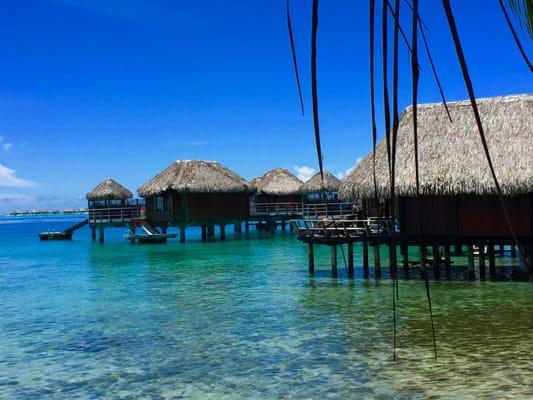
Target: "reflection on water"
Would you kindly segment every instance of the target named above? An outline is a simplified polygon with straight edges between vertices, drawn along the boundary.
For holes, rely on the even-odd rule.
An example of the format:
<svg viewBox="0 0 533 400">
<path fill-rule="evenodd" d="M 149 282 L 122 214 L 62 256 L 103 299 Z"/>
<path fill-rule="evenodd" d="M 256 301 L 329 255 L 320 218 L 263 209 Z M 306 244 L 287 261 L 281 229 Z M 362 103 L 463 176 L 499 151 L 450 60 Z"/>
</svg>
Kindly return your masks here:
<svg viewBox="0 0 533 400">
<path fill-rule="evenodd" d="M 105 246 L 90 242 L 87 230 L 77 233 L 73 242 L 40 243 L 34 234 L 45 227 L 41 223 L 0 226 L 0 315 L 0 397 L 5 398 L 248 398 L 400 398 L 529 398 L 533 396 L 533 289 L 526 282 L 493 282 L 443 281 L 431 284 L 440 359 L 434 362 L 425 294 L 420 279 L 400 282 L 399 319 L 399 362 L 392 363 L 391 283 L 386 279 L 379 282 L 359 278 L 349 282 L 342 273 L 337 281 L 330 278 L 328 251 L 317 250 L 317 275 L 308 277 L 305 246 L 300 246 L 290 234 L 279 234 L 274 238 L 254 232 L 249 234 L 254 240 L 240 240 L 229 235 L 227 242 L 200 243 L 199 234 L 190 233 L 191 242 L 184 245 L 172 241 L 166 245 L 132 246 L 121 238 L 123 231 L 107 232 Z M 360 265 L 360 255 L 356 253 L 356 265 Z"/>
</svg>

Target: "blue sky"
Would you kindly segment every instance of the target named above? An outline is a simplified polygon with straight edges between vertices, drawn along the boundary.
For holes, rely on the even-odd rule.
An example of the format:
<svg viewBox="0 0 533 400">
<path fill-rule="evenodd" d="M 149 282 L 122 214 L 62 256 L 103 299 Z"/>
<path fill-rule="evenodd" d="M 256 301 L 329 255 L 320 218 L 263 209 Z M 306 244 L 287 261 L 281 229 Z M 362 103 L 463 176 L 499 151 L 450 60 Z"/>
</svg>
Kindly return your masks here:
<svg viewBox="0 0 533 400">
<path fill-rule="evenodd" d="M 310 111 L 309 59 L 310 1 L 292 0 L 293 21 L 307 114 L 300 115 L 286 26 L 284 0 L 227 1 L 207 0 L 184 1 L 162 0 L 19 0 L 1 1 L 0 26 L 0 145 L 0 212 L 17 208 L 82 206 L 85 192 L 109 175 L 133 190 L 176 159 L 204 159 L 220 161 L 248 179 L 278 166 L 305 173 L 317 168 Z M 321 127 L 326 168 L 341 176 L 371 149 L 369 120 L 367 0 L 323 1 L 320 6 L 318 63 Z M 497 0 L 452 1 L 477 95 L 483 97 L 533 91 L 533 78 L 519 55 L 501 15 Z M 440 0 L 422 0 L 421 13 L 429 28 L 428 37 L 448 100 L 464 99 L 466 95 Z M 422 62 L 420 102 L 440 100 L 425 58 Z M 409 62 L 403 47 L 401 61 L 400 105 L 404 107 L 410 102 Z M 533 55 L 533 42 L 520 31 L 528 53 Z"/>
</svg>

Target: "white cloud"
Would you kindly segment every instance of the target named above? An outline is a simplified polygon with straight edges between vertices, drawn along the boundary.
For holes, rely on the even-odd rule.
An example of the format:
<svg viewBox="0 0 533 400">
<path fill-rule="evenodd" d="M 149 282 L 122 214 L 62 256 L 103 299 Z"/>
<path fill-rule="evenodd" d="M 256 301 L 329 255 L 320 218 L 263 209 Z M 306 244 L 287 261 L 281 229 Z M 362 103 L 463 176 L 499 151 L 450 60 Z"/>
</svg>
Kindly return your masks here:
<svg viewBox="0 0 533 400">
<path fill-rule="evenodd" d="M 34 187 L 38 185 L 36 183 L 29 180 L 18 178 L 15 171 L 7 167 L 0 163 L 0 186 L 13 187 Z"/>
<path fill-rule="evenodd" d="M 12 143 L 4 142 L 4 138 L 2 137 L 0 137 L 0 145 L 5 152 L 8 152 L 11 148 L 13 145 Z"/>
<path fill-rule="evenodd" d="M 0 193 L 0 204 L 19 203 L 25 203 L 33 200 L 35 199 L 31 196 L 26 195 L 22 194 L 4 193 Z"/>
<path fill-rule="evenodd" d="M 315 169 L 311 167 L 305 166 L 294 166 L 294 169 L 297 173 L 297 177 L 304 182 L 308 180 L 314 175 L 315 171 Z"/>
<path fill-rule="evenodd" d="M 348 168 L 344 171 L 341 171 L 336 174 L 339 179 L 345 179 L 357 166 L 362 160 L 364 158 L 360 157 L 356 159 L 355 164 Z"/>
</svg>

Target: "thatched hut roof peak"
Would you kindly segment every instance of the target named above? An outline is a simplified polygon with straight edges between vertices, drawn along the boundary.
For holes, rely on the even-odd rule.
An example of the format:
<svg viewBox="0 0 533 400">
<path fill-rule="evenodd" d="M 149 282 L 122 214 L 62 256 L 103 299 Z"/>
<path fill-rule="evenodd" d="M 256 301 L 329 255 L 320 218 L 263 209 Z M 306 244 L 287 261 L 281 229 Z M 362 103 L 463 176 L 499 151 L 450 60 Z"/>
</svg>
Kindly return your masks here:
<svg viewBox="0 0 533 400">
<path fill-rule="evenodd" d="M 124 200 L 133 197 L 133 194 L 126 188 L 113 179 L 108 177 L 85 195 L 88 200 Z"/>
<path fill-rule="evenodd" d="M 303 182 L 285 168 L 276 168 L 270 171 L 269 171 L 260 177 L 254 178 L 250 183 L 257 192 L 258 194 L 273 195 L 297 195 Z"/>
<path fill-rule="evenodd" d="M 175 191 L 181 193 L 245 193 L 250 192 L 250 187 L 244 179 L 218 162 L 214 161 L 194 160 L 176 160 L 163 171 L 147 182 L 138 189 L 139 194 L 144 197 L 159 194 L 169 190 Z"/>
<path fill-rule="evenodd" d="M 300 191 L 304 194 L 318 193 L 331 192 L 337 192 L 342 184 L 341 180 L 340 180 L 328 171 L 324 171 L 322 179 L 320 172 L 317 173 L 301 186 Z"/>
<path fill-rule="evenodd" d="M 448 103 L 453 123 L 449 121 L 442 103 L 419 105 L 417 114 L 418 124 L 419 172 L 422 194 L 429 195 L 484 194 L 495 194 L 495 189 L 469 100 Z M 477 102 L 490 153 L 503 193 L 509 195 L 533 192 L 533 105 L 533 93 L 478 99 Z M 412 107 L 408 107 L 402 114 L 400 121 L 397 142 L 396 171 L 396 193 L 400 196 L 413 196 L 416 192 L 414 158 L 413 119 Z M 374 193 L 372 152 L 352 172 L 341 187 L 339 193 L 342 198 L 372 197 Z M 389 179 L 386 144 L 383 139 L 376 148 L 376 176 L 378 195 L 382 197 L 389 197 Z"/>
</svg>

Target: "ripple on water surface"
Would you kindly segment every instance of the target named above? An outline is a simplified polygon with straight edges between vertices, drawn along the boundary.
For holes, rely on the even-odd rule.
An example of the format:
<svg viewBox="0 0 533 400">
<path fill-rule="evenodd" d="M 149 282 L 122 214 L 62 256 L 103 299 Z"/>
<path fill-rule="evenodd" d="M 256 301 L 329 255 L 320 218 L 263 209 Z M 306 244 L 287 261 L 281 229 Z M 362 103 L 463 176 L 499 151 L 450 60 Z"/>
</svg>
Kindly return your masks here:
<svg viewBox="0 0 533 400">
<path fill-rule="evenodd" d="M 528 283 L 443 281 L 431 284 L 439 353 L 438 361 L 434 361 L 425 294 L 420 280 L 400 281 L 398 354 L 399 361 L 391 362 L 392 327 L 390 282 L 357 279 L 350 284 L 343 275 L 335 282 L 327 272 L 328 254 L 323 248 L 317 251 L 317 266 L 323 266 L 314 279 L 307 276 L 305 247 L 298 244 L 290 234 L 278 234 L 273 238 L 252 231 L 249 240 L 229 235 L 226 242 L 201 243 L 198 232 L 190 233 L 191 241 L 183 246 L 173 241 L 165 245 L 131 246 L 122 239 L 120 230 L 106 232 L 107 243 L 103 246 L 90 242 L 87 229 L 77 232 L 74 241 L 42 243 L 35 239 L 38 231 L 67 225 L 62 221 L 36 221 L 32 223 L 0 224 L 0 315 L 0 397 L 5 398 L 227 398 L 441 398 L 533 398 L 533 291 Z M 356 265 L 360 265 L 360 253 L 356 253 Z"/>
</svg>

